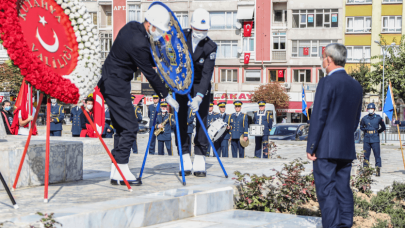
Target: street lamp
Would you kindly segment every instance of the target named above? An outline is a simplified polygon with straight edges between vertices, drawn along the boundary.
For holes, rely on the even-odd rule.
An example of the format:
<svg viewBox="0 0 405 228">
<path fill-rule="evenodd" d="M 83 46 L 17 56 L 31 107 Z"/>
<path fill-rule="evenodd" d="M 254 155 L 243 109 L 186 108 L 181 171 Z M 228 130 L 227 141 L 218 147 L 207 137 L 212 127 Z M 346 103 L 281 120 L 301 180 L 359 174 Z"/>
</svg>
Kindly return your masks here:
<svg viewBox="0 0 405 228">
<path fill-rule="evenodd" d="M 392 45 L 383 45 L 378 41 L 373 41 L 377 44 L 383 48 L 383 73 L 382 96 L 382 100 L 381 98 L 382 104 L 382 118 L 385 124 L 384 113 L 383 109 L 384 107 L 384 89 L 385 89 L 384 85 L 385 65 L 385 60 L 386 52 L 387 52 L 389 48 L 395 47 L 396 43 L 394 42 L 390 44 Z"/>
</svg>

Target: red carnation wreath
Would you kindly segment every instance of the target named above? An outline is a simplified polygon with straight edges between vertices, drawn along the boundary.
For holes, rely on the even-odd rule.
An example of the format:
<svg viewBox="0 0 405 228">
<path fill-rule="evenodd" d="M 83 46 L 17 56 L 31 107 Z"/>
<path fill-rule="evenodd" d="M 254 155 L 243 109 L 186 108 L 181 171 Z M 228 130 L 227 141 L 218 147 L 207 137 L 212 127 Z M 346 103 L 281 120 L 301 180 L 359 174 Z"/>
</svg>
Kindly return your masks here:
<svg viewBox="0 0 405 228">
<path fill-rule="evenodd" d="M 86 42 L 86 46 L 89 50 L 85 50 L 84 40 L 81 44 L 78 43 L 85 35 L 90 34 L 94 42 L 95 35 L 91 31 L 85 32 L 86 27 L 80 25 L 82 32 L 77 27 L 72 25 L 77 23 L 74 19 L 83 17 L 83 13 L 79 14 L 74 14 L 74 9 L 79 7 L 72 4 L 68 6 L 67 4 L 63 3 L 63 7 L 53 0 L 28 0 L 24 1 L 19 10 L 19 14 L 17 14 L 17 0 L 0 0 L 0 37 L 2 44 L 7 50 L 9 57 L 20 70 L 25 79 L 37 89 L 65 103 L 77 103 L 93 91 L 96 84 L 100 76 L 100 63 L 96 61 L 99 58 L 91 58 L 97 56 L 97 46 L 92 45 L 93 43 Z M 88 74 L 93 72 L 96 76 L 89 78 L 79 74 Z M 89 56 L 90 47 L 91 46 L 93 55 Z M 89 69 L 83 71 L 83 66 L 88 67 L 89 64 Z M 68 16 L 71 11 L 72 9 L 72 15 Z M 90 38 L 87 35 L 86 41 Z M 98 45 L 98 37 L 96 41 Z"/>
</svg>

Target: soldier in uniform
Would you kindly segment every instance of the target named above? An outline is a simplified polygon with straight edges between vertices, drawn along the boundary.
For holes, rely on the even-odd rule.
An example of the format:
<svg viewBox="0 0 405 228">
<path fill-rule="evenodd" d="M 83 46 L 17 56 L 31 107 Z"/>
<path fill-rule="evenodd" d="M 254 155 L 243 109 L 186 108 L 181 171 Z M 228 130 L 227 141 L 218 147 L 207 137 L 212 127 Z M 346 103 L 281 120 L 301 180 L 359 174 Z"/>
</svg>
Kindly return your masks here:
<svg viewBox="0 0 405 228">
<path fill-rule="evenodd" d="M 138 105 L 134 105 L 134 109 L 136 120 L 137 118 L 138 123 L 142 121 L 142 114 L 141 110 Z M 137 141 L 137 136 L 136 138 L 136 139 L 133 144 L 132 149 L 133 153 L 138 154 Z M 135 96 L 133 96 L 132 98 L 134 101 L 135 97 Z M 135 134 L 137 135 L 137 133 Z"/>
<path fill-rule="evenodd" d="M 363 167 L 368 167 L 368 163 L 371 152 L 371 148 L 373 151 L 376 163 L 376 176 L 380 176 L 381 161 L 380 152 L 380 143 L 379 134 L 385 131 L 386 127 L 384 122 L 381 116 L 375 113 L 375 103 L 369 103 L 367 108 L 369 115 L 364 116 L 361 120 L 360 124 L 360 128 L 364 133 L 364 140 L 363 149 L 365 150 Z"/>
<path fill-rule="evenodd" d="M 227 115 L 225 112 L 226 108 L 226 102 L 219 102 L 218 105 L 220 112 L 218 116 L 218 118 L 220 118 L 226 123 L 228 123 L 228 128 L 220 138 L 215 142 L 214 141 L 214 145 L 219 157 L 228 157 L 228 148 L 230 136 L 229 128 L 231 115 Z"/>
<path fill-rule="evenodd" d="M 158 101 L 159 103 L 159 97 L 157 94 L 153 94 L 153 105 L 149 105 L 148 108 L 149 126 L 149 127 L 151 131 L 153 124 L 153 120 L 156 112 Z M 152 138 L 150 143 L 149 152 L 150 155 L 154 155 L 155 153 L 156 141 L 156 137 L 154 134 L 154 132 L 150 131 L 150 134 L 152 134 Z"/>
<path fill-rule="evenodd" d="M 179 107 L 178 102 L 169 95 L 164 83 L 154 69 L 155 65 L 150 50 L 150 37 L 156 42 L 166 32 L 170 30 L 170 14 L 164 6 L 156 4 L 149 8 L 145 14 L 145 21 L 141 23 L 134 21 L 129 22 L 122 27 L 118 34 L 104 63 L 102 70 L 102 76 L 98 84 L 101 92 L 110 109 L 111 119 L 116 133 L 114 137 L 114 147 L 112 154 L 117 162 L 120 169 L 130 185 L 142 185 L 141 181 L 136 179 L 130 170 L 128 165 L 131 148 L 136 138 L 136 133 L 138 130 L 138 123 L 134 114 L 131 98 L 131 82 L 133 78 L 133 74 L 139 69 L 146 78 L 151 86 L 160 98 L 166 98 L 166 100 L 177 112 Z M 124 181 L 112 163 L 111 168 L 111 185 L 125 185 Z"/>
<path fill-rule="evenodd" d="M 161 110 L 157 115 L 157 122 L 155 127 L 155 131 L 163 128 L 163 131 L 157 136 L 158 142 L 158 155 L 164 155 L 164 146 L 165 144 L 169 155 L 172 156 L 171 133 L 172 129 L 174 129 L 176 125 L 175 120 L 173 114 L 168 113 L 167 110 L 167 103 L 163 102 L 165 103 L 161 103 Z M 163 127 L 163 123 L 165 122 L 166 120 L 166 122 Z"/>
<path fill-rule="evenodd" d="M 190 95 L 194 98 L 190 104 L 187 95 L 177 95 L 176 98 L 180 105 L 180 109 L 177 116 L 181 120 L 187 119 L 188 111 L 187 105 L 191 107 L 194 113 L 198 111 L 204 125 L 207 126 L 207 119 L 210 100 L 211 82 L 215 64 L 217 45 L 207 36 L 210 25 L 210 15 L 205 9 L 199 8 L 194 11 L 190 22 L 192 29 L 188 29 L 184 31 L 189 51 L 191 53 L 194 66 L 194 79 L 193 86 L 190 91 Z M 197 177 L 206 177 L 205 158 L 209 143 L 207 137 L 204 132 L 199 121 L 196 122 L 196 134 L 194 140 L 194 151 L 195 155 L 193 165 L 191 162 L 189 141 L 187 131 L 188 126 L 185 121 L 180 121 L 179 123 L 182 150 L 185 175 L 190 175 L 192 169 Z"/>
<path fill-rule="evenodd" d="M 72 137 L 80 137 L 81 128 L 80 119 L 80 115 L 82 112 L 82 111 L 78 104 L 77 106 L 72 108 L 71 111 L 70 122 L 71 120 L 72 126 L 71 130 L 72 134 Z"/>
<path fill-rule="evenodd" d="M 210 102 L 209 113 L 208 112 L 207 125 L 207 130 L 210 127 L 211 123 L 215 121 L 219 116 L 219 115 L 220 114 L 213 111 L 213 106 L 214 106 L 213 102 Z M 212 145 L 208 144 L 208 148 L 206 156 L 208 157 L 210 156 L 211 146 Z M 214 152 L 213 155 L 214 156 L 215 156 Z"/>
<path fill-rule="evenodd" d="M 110 112 L 107 105 L 105 103 L 105 125 L 104 130 L 102 136 L 104 138 L 113 138 L 114 131 L 114 127 L 112 126 Z"/>
<path fill-rule="evenodd" d="M 230 123 L 231 142 L 232 154 L 233 158 L 237 158 L 238 156 L 238 150 L 239 152 L 239 158 L 244 158 L 245 154 L 244 152 L 244 148 L 240 143 L 240 139 L 241 135 L 244 135 L 244 141 L 248 140 L 248 116 L 245 114 L 240 112 L 241 110 L 242 102 L 240 101 L 234 101 L 233 104 L 235 105 L 235 109 L 236 113 L 231 114 Z"/>
<path fill-rule="evenodd" d="M 64 109 L 62 105 L 57 104 L 57 99 L 53 98 L 51 98 L 51 109 L 50 132 L 50 136 L 62 136 L 62 122 L 64 118 Z M 47 114 L 47 109 L 46 112 Z"/>
<path fill-rule="evenodd" d="M 254 113 L 253 123 L 256 124 L 264 125 L 263 136 L 256 136 L 255 139 L 255 157 L 260 158 L 261 158 L 262 151 L 263 149 L 263 158 L 268 158 L 269 145 L 268 141 L 269 133 L 272 127 L 273 117 L 271 111 L 265 111 L 265 107 L 266 103 L 265 101 L 260 101 L 258 102 L 259 106 L 259 111 Z"/>
</svg>

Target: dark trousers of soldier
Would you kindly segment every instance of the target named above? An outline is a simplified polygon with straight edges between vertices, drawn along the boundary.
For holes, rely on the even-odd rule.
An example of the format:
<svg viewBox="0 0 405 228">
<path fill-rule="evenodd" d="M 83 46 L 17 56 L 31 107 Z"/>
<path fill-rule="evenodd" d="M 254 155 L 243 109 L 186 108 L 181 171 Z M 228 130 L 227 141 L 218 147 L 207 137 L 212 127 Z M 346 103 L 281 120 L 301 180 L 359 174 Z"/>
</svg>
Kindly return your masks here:
<svg viewBox="0 0 405 228">
<path fill-rule="evenodd" d="M 263 158 L 268 158 L 268 137 L 267 135 L 265 136 L 255 137 L 255 157 L 260 158 L 262 157 L 262 150 L 263 152 Z"/>
<path fill-rule="evenodd" d="M 218 156 L 221 157 L 228 157 L 228 151 L 229 143 L 229 139 L 223 139 L 221 140 L 221 139 L 219 140 L 220 144 L 219 148 L 217 150 Z"/>
<path fill-rule="evenodd" d="M 239 158 L 244 158 L 245 154 L 244 156 L 244 150 L 245 148 L 241 146 L 240 141 L 239 139 L 233 139 L 231 140 L 232 156 L 234 158 L 238 158 L 238 151 L 239 153 Z"/>
<path fill-rule="evenodd" d="M 380 142 L 374 143 L 368 143 L 364 142 L 363 147 L 364 151 L 365 149 L 364 157 L 365 155 L 364 160 L 363 167 L 368 167 L 367 160 L 368 162 L 371 154 L 371 150 L 372 148 L 374 155 L 376 164 L 375 162 L 375 166 L 377 167 L 381 167 L 382 166 L 380 154 Z"/>
<path fill-rule="evenodd" d="M 138 127 L 138 123 L 134 114 L 132 102 L 130 97 L 122 97 L 112 96 L 107 94 L 103 94 L 106 102 L 108 106 L 109 106 L 112 124 L 116 132 L 114 139 L 114 149 L 112 150 L 112 154 L 118 164 L 127 164 L 129 161 L 130 152 L 137 135 Z"/>
<path fill-rule="evenodd" d="M 172 151 L 171 140 L 166 141 L 162 141 L 158 140 L 158 155 L 164 155 L 164 145 L 166 145 L 166 149 L 167 149 L 169 155 L 172 156 Z"/>
<path fill-rule="evenodd" d="M 132 152 L 136 154 L 138 154 L 137 141 L 138 140 L 135 140 L 132 147 Z"/>
<path fill-rule="evenodd" d="M 176 95 L 176 99 L 180 106 L 178 115 L 179 123 L 180 136 L 182 145 L 182 153 L 185 154 L 190 153 L 191 149 L 190 141 L 189 136 L 187 132 L 187 128 L 188 106 L 187 104 L 189 100 L 187 95 Z M 200 123 L 197 118 L 196 125 L 196 134 L 194 140 L 194 155 L 206 155 L 207 149 L 209 143 L 207 138 Z M 207 121 L 210 99 L 210 95 L 206 95 L 203 99 L 202 103 L 200 104 L 198 113 L 203 121 L 204 125 L 207 126 Z M 195 95 L 193 91 L 192 90 L 191 95 L 193 98 Z M 195 84 L 194 86 L 199 86 Z"/>
<path fill-rule="evenodd" d="M 152 133 L 152 138 L 150 144 L 149 150 L 149 154 L 153 155 L 155 154 L 156 140 L 156 135 L 155 137 L 154 132 L 150 132 L 151 135 Z M 154 120 L 149 120 L 152 121 Z"/>
<path fill-rule="evenodd" d="M 63 131 L 50 131 L 50 136 L 61 136 L 61 132 Z"/>
</svg>

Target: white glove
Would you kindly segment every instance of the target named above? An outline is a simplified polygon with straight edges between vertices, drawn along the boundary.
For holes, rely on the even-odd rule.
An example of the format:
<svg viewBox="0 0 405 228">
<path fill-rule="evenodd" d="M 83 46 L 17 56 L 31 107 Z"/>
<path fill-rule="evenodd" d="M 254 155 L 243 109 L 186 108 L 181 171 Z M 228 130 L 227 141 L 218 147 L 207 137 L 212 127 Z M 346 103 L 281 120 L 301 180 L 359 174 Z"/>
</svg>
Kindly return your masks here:
<svg viewBox="0 0 405 228">
<path fill-rule="evenodd" d="M 192 101 L 191 103 L 189 100 L 188 105 L 188 107 L 189 105 L 192 109 L 194 113 L 198 111 L 199 109 L 199 107 L 202 102 L 202 98 L 199 96 L 195 96 Z"/>
<path fill-rule="evenodd" d="M 165 99 L 168 104 L 174 108 L 177 113 L 179 109 L 179 105 L 178 103 L 175 99 L 174 100 L 172 96 L 168 95 Z"/>
</svg>

